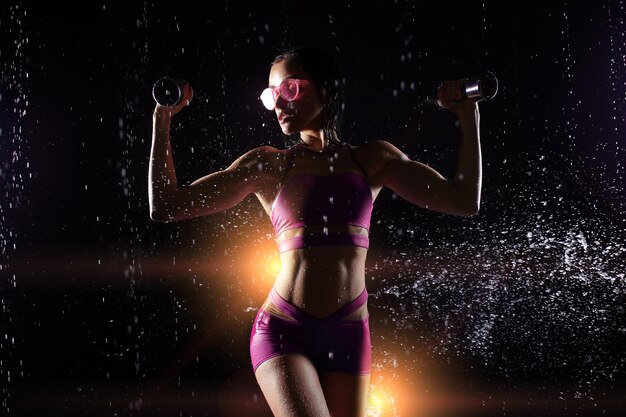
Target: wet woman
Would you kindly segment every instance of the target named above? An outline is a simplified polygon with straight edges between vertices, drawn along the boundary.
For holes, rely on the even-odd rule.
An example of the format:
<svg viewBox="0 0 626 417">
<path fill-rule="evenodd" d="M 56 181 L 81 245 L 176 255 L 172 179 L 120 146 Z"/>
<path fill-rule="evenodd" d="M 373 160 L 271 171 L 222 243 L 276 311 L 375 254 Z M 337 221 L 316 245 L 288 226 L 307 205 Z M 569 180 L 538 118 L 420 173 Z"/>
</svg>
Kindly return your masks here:
<svg viewBox="0 0 626 417">
<path fill-rule="evenodd" d="M 479 209 L 481 185 L 481 156 L 479 138 L 479 113 L 476 103 L 462 99 L 454 82 L 444 83 L 437 94 L 440 104 L 458 116 L 461 140 L 455 178 L 448 180 L 427 165 L 412 160 L 386 140 L 376 140 L 357 147 L 340 140 L 338 130 L 342 109 L 342 78 L 334 62 L 325 52 L 310 47 L 288 51 L 276 57 L 269 72 L 269 87 L 260 95 L 264 105 L 275 114 L 284 135 L 297 135 L 297 142 L 286 149 L 263 146 L 248 151 L 223 170 L 209 174 L 184 187 L 178 187 L 170 146 L 169 134 L 171 118 L 188 104 L 194 92 L 186 85 L 183 103 L 171 108 L 156 106 L 153 117 L 153 136 L 149 173 L 149 200 L 152 219 L 163 223 L 213 214 L 234 207 L 251 193 L 255 194 L 274 225 L 281 262 L 281 268 L 269 296 L 256 315 L 250 337 L 250 353 L 257 381 L 274 415 L 278 417 L 363 417 L 365 413 L 371 366 L 371 350 L 364 268 L 369 244 L 369 229 L 373 204 L 382 187 L 387 187 L 404 199 L 420 207 L 460 216 L 473 216 Z"/>
</svg>

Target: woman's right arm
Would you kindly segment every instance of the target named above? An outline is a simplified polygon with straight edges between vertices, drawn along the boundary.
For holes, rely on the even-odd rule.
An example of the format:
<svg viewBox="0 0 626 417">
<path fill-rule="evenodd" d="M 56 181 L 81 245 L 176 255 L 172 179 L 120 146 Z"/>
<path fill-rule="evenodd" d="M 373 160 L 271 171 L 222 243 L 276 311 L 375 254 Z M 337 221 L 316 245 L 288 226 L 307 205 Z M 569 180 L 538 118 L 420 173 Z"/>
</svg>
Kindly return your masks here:
<svg viewBox="0 0 626 417">
<path fill-rule="evenodd" d="M 266 179 L 264 167 L 266 168 L 268 147 L 259 147 L 249 151 L 237 159 L 227 168 L 205 176 L 184 187 L 178 186 L 171 150 L 170 137 L 170 127 L 172 115 L 178 112 L 168 108 L 157 106 L 153 116 L 153 130 L 152 145 L 149 166 L 149 202 L 151 219 L 158 222 L 169 222 L 183 220 L 208 215 L 229 209 L 241 202 L 247 195 L 260 189 L 262 182 Z"/>
</svg>

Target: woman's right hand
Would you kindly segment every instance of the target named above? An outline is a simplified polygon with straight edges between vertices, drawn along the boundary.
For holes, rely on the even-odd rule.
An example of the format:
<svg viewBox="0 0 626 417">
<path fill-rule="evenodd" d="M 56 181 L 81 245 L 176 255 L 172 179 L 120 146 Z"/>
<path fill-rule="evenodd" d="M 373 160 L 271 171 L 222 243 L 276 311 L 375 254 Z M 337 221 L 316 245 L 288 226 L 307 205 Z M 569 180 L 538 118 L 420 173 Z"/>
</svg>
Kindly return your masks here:
<svg viewBox="0 0 626 417">
<path fill-rule="evenodd" d="M 184 107 L 188 106 L 192 99 L 194 94 L 193 90 L 188 82 L 184 80 L 183 89 L 183 96 L 181 100 L 177 105 L 171 107 L 161 106 L 157 101 L 154 113 L 155 116 L 167 115 L 167 116 L 171 117 L 181 111 Z"/>
</svg>

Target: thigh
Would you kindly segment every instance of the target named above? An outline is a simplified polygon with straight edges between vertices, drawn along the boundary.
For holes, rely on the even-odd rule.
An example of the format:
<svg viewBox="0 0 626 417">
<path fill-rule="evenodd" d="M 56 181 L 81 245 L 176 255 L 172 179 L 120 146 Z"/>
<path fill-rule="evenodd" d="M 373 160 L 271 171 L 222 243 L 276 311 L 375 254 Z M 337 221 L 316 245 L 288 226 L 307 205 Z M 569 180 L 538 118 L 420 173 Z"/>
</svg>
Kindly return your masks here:
<svg viewBox="0 0 626 417">
<path fill-rule="evenodd" d="M 330 417 L 329 411 L 324 396 L 317 371 L 309 359 L 301 354 L 291 353 L 272 358 L 262 363 L 257 369 L 255 375 L 261 389 L 275 417 Z"/>
<path fill-rule="evenodd" d="M 367 397 L 370 381 L 370 375 L 353 375 L 345 373 L 329 372 L 322 372 L 320 375 L 321 384 L 328 408 L 332 417 L 365 417 L 367 402 Z"/>
</svg>

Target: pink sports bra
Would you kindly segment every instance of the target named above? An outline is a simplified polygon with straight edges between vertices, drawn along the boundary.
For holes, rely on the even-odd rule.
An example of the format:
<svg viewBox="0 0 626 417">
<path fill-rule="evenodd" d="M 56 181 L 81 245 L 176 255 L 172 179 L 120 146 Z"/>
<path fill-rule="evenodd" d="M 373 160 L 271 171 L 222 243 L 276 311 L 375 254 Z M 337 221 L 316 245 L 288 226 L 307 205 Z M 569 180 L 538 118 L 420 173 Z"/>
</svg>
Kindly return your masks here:
<svg viewBox="0 0 626 417">
<path fill-rule="evenodd" d="M 373 203 L 370 186 L 366 173 L 355 158 L 349 145 L 350 154 L 364 175 L 353 172 L 341 172 L 328 175 L 321 175 L 306 173 L 295 174 L 285 182 L 285 178 L 295 152 L 292 148 L 290 163 L 283 177 L 283 185 L 272 205 L 271 220 L 277 237 L 286 230 L 305 226 L 324 225 L 349 225 L 363 227 L 369 231 Z M 291 250 L 322 245 L 350 245 L 369 248 L 369 236 L 332 232 L 324 227 L 322 233 L 301 235 L 277 240 L 278 248 L 280 253 Z"/>
</svg>

